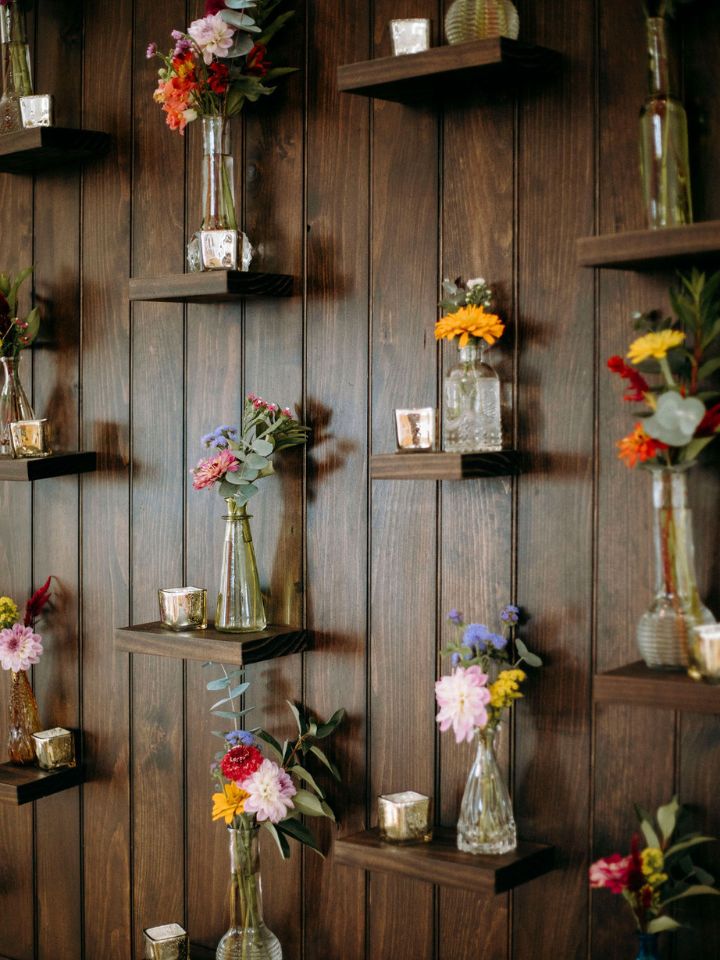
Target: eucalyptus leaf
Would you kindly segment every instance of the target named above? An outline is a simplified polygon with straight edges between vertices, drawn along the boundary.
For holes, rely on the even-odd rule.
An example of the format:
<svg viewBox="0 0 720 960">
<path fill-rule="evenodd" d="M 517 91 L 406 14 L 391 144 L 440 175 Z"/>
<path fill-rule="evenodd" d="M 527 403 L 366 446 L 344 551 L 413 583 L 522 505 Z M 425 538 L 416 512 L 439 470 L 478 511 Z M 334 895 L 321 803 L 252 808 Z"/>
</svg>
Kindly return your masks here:
<svg viewBox="0 0 720 960">
<path fill-rule="evenodd" d="M 206 685 L 206 689 L 209 691 L 218 691 L 229 687 L 232 681 L 230 676 L 226 676 L 210 681 Z"/>
<path fill-rule="evenodd" d="M 515 646 L 521 659 L 529 665 L 533 667 L 542 667 L 543 663 L 542 659 L 528 650 L 525 644 L 520 638 L 515 638 Z"/>
<path fill-rule="evenodd" d="M 266 457 L 254 452 L 250 452 L 245 459 L 245 463 L 248 468 L 257 471 L 263 470 L 268 464 Z"/>
<path fill-rule="evenodd" d="M 227 711 L 220 711 L 214 710 L 210 712 L 214 715 L 224 719 L 236 720 L 239 719 L 248 713 L 253 708 L 249 708 L 244 710 L 235 712 Z"/>
<path fill-rule="evenodd" d="M 261 438 L 256 438 L 251 445 L 254 451 L 261 456 L 266 457 L 272 454 L 274 447 L 271 443 Z"/>
<path fill-rule="evenodd" d="M 230 9 L 239 10 L 255 7 L 257 0 L 225 0 L 225 6 Z"/>
<path fill-rule="evenodd" d="M 226 9 L 221 11 L 222 19 L 229 24 L 237 29 L 247 32 L 260 34 L 261 30 L 252 18 L 241 12 L 236 12 Z"/>
</svg>

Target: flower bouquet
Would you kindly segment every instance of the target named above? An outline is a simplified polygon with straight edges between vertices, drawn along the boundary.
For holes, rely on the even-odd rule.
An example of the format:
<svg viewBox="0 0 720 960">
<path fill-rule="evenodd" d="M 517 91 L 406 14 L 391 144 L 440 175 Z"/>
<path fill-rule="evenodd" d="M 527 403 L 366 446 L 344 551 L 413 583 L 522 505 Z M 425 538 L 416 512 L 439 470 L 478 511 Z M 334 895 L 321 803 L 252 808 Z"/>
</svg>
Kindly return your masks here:
<svg viewBox="0 0 720 960">
<path fill-rule="evenodd" d="M 495 633 L 483 624 L 465 624 L 461 613 L 453 609 L 448 616 L 455 628 L 456 638 L 442 653 L 451 657 L 452 672 L 435 683 L 436 698 L 439 709 L 436 719 L 442 733 L 453 728 L 457 743 L 471 742 L 477 734 L 478 744 L 476 756 L 467 781 L 457 827 L 458 849 L 475 854 L 498 854 L 512 851 L 517 845 L 515 825 L 510 798 L 496 759 L 495 740 L 504 712 L 523 696 L 519 687 L 528 677 L 519 667 L 522 662 L 534 667 L 542 666 L 542 660 L 530 651 L 517 634 L 520 612 L 516 605 L 508 604 L 500 612 L 501 632 Z M 490 673 L 501 665 L 509 665 L 508 669 L 501 669 L 495 680 L 491 681 Z"/>
<path fill-rule="evenodd" d="M 659 934 L 678 930 L 681 925 L 668 911 L 668 907 L 682 899 L 704 894 L 717 896 L 720 892 L 712 886 L 715 879 L 704 870 L 694 865 L 688 852 L 694 847 L 713 841 L 714 838 L 690 832 L 679 836 L 678 822 L 682 819 L 683 809 L 674 796 L 671 802 L 658 808 L 655 820 L 642 809 L 636 806 L 645 846 L 637 833 L 632 836 L 630 853 L 626 856 L 615 853 L 592 864 L 589 873 L 590 887 L 608 889 L 615 894 L 621 894 L 632 911 L 641 943 L 638 960 L 658 960 L 657 939 Z"/>
<path fill-rule="evenodd" d="M 247 510 L 247 502 L 259 492 L 258 481 L 273 474 L 272 458 L 278 451 L 306 443 L 309 429 L 294 419 L 290 410 L 265 401 L 251 393 L 245 401 L 241 430 L 224 424 L 202 438 L 203 444 L 214 451 L 210 457 L 201 461 L 193 471 L 193 487 L 198 490 L 216 487 L 228 506 L 220 591 L 217 598 L 215 626 L 219 631 L 240 632 L 264 630 L 266 622 Z"/>
<path fill-rule="evenodd" d="M 30 267 L 19 272 L 16 276 L 0 272 L 0 361 L 3 369 L 4 379 L 0 394 L 0 455 L 13 456 L 10 424 L 17 421 L 34 419 L 34 413 L 20 381 L 19 368 L 22 351 L 31 346 L 39 331 L 40 319 L 38 307 L 33 308 L 23 320 L 17 316 L 18 295 L 21 285 L 34 269 Z"/>
</svg>

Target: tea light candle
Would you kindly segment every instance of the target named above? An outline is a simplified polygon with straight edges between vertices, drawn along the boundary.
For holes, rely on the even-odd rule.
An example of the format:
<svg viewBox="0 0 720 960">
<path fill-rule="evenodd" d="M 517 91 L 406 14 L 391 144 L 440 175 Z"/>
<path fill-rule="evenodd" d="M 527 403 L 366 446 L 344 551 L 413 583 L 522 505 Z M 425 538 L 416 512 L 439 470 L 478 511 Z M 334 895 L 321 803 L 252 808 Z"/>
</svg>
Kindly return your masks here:
<svg viewBox="0 0 720 960">
<path fill-rule="evenodd" d="M 38 764 L 42 769 L 51 770 L 67 767 L 74 767 L 76 763 L 73 732 L 62 728 L 54 728 L 32 734 Z"/>
<path fill-rule="evenodd" d="M 418 408 L 416 409 L 395 409 L 397 441 L 398 448 L 402 452 L 427 451 L 432 450 L 435 445 L 435 408 Z"/>
<path fill-rule="evenodd" d="M 35 94 L 20 97 L 20 105 L 23 128 L 49 127 L 54 125 L 54 101 L 51 94 Z"/>
<path fill-rule="evenodd" d="M 47 456 L 52 452 L 51 445 L 51 430 L 49 421 L 44 419 L 15 421 L 10 424 L 11 439 L 15 458 L 30 458 Z"/>
<path fill-rule="evenodd" d="M 698 669 L 703 679 L 712 684 L 720 684 L 720 625 L 713 624 L 695 627 L 693 633 L 693 654 Z"/>
<path fill-rule="evenodd" d="M 424 841 L 430 841 L 432 837 L 431 819 L 431 799 L 412 790 L 389 795 L 383 795 L 378 798 L 379 829 L 381 839 L 392 843 L 404 843 Z"/>
<path fill-rule="evenodd" d="M 390 30 L 394 56 L 418 53 L 429 49 L 430 43 L 430 20 L 421 18 L 407 18 L 390 20 Z"/>
<path fill-rule="evenodd" d="M 164 588 L 158 591 L 162 627 L 177 631 L 207 628 L 207 589 L 192 587 Z"/>
<path fill-rule="evenodd" d="M 143 930 L 145 947 L 144 960 L 187 960 L 189 953 L 188 935 L 179 924 L 173 923 Z"/>
</svg>

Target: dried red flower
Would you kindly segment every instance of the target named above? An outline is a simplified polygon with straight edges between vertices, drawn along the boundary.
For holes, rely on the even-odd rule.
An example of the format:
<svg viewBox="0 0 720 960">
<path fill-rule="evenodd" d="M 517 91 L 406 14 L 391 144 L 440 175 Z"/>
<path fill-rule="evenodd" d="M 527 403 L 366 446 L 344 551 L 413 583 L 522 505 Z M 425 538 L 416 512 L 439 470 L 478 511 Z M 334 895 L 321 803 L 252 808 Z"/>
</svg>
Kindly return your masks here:
<svg viewBox="0 0 720 960">
<path fill-rule="evenodd" d="M 263 761 L 263 756 L 257 748 L 251 746 L 239 745 L 229 750 L 221 760 L 221 767 L 223 775 L 229 780 L 239 783 L 244 781 L 260 767 Z"/>
<path fill-rule="evenodd" d="M 215 60 L 208 69 L 208 83 L 213 92 L 219 95 L 226 94 L 229 84 L 229 67 Z"/>
<path fill-rule="evenodd" d="M 625 363 L 622 357 L 615 355 L 610 358 L 607 362 L 608 368 L 613 372 L 618 374 L 624 379 L 630 382 L 623 399 L 627 402 L 643 402 L 644 396 L 650 389 L 646 380 L 637 370 Z"/>
<path fill-rule="evenodd" d="M 270 65 L 265 59 L 267 51 L 265 44 L 256 43 L 247 55 L 245 69 L 246 73 L 263 78 L 267 73 Z"/>
<path fill-rule="evenodd" d="M 52 577 L 51 575 L 42 587 L 39 588 L 28 600 L 25 607 L 24 622 L 24 626 L 31 626 L 36 618 L 38 617 L 50 598 L 50 585 Z"/>
<path fill-rule="evenodd" d="M 709 436 L 717 432 L 720 427 L 720 403 L 707 410 L 703 419 L 696 430 L 696 436 Z"/>
</svg>

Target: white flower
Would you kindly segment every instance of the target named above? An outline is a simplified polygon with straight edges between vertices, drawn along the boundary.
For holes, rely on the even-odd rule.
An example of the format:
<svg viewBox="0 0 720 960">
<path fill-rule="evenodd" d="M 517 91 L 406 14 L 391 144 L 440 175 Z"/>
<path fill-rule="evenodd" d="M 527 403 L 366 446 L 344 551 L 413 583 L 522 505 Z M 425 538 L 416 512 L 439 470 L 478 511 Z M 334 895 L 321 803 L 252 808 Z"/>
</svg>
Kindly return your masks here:
<svg viewBox="0 0 720 960">
<path fill-rule="evenodd" d="M 242 787 L 249 795 L 245 802 L 244 813 L 255 813 L 258 821 L 268 820 L 272 823 L 277 823 L 285 818 L 294 805 L 291 798 L 297 791 L 289 775 L 271 760 L 265 758 L 259 768 L 242 783 Z"/>
<path fill-rule="evenodd" d="M 198 115 L 195 109 L 190 108 L 183 111 L 183 116 L 187 124 L 197 119 Z"/>
<path fill-rule="evenodd" d="M 214 56 L 221 58 L 225 56 L 233 44 L 234 29 L 224 20 L 220 14 L 215 14 L 192 22 L 188 30 L 188 34 L 197 45 L 202 53 L 205 64 L 209 65 L 212 61 Z"/>
<path fill-rule="evenodd" d="M 11 628 L 7 628 L 0 631 L 0 664 L 3 669 L 15 672 L 28 669 L 33 664 L 37 664 L 43 651 L 41 637 L 33 632 L 32 628 L 17 623 Z"/>
<path fill-rule="evenodd" d="M 483 277 L 468 280 L 466 284 L 466 289 L 470 290 L 477 286 L 483 286 L 487 283 Z"/>
<path fill-rule="evenodd" d="M 451 675 L 442 677 L 435 685 L 436 699 L 440 709 L 436 717 L 441 731 L 445 732 L 452 726 L 457 743 L 472 741 L 476 729 L 483 729 L 487 724 L 489 719 L 486 707 L 490 700 L 490 693 L 486 686 L 488 678 L 477 665 L 465 669 L 458 666 Z"/>
</svg>

